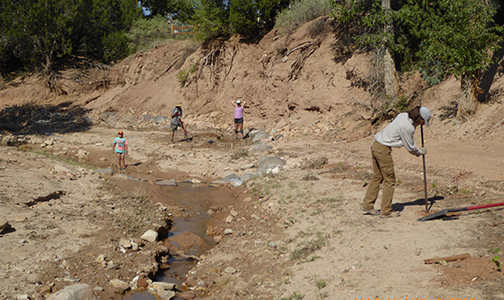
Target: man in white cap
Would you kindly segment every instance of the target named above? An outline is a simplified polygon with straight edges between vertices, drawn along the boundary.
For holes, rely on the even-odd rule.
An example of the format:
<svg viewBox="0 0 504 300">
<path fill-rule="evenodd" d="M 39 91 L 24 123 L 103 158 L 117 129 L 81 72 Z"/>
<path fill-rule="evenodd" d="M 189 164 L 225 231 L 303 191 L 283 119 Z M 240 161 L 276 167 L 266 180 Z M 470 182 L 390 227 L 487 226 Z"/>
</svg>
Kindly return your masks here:
<svg viewBox="0 0 504 300">
<path fill-rule="evenodd" d="M 371 148 L 373 171 L 374 175 L 369 185 L 361 207 L 362 210 L 369 214 L 374 215 L 380 214 L 380 217 L 397 217 L 401 213 L 392 211 L 392 200 L 395 188 L 396 180 L 394 170 L 394 165 L 391 153 L 392 147 L 399 148 L 404 146 L 409 153 L 418 156 L 425 155 L 428 151 L 424 148 L 418 148 L 414 142 L 414 135 L 416 127 L 420 125 L 425 125 L 429 128 L 429 122 L 431 114 L 428 108 L 416 106 L 407 113 L 401 113 L 384 129 L 375 135 L 375 140 Z M 384 185 L 380 212 L 374 209 L 374 205 L 377 199 L 381 183 L 385 184 Z"/>
</svg>

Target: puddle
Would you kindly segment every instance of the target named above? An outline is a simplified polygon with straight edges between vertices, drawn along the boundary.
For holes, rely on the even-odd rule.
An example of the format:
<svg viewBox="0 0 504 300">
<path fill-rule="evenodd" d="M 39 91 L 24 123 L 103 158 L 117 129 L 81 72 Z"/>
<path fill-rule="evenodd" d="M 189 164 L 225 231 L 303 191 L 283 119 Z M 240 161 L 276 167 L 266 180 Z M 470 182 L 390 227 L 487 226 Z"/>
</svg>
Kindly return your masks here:
<svg viewBox="0 0 504 300">
<path fill-rule="evenodd" d="M 215 244 L 213 237 L 206 235 L 207 226 L 211 223 L 211 216 L 207 213 L 210 208 L 228 207 L 237 201 L 236 191 L 224 186 L 213 186 L 209 184 L 194 184 L 182 182 L 177 187 L 161 187 L 153 185 L 146 186 L 149 191 L 149 199 L 155 203 L 159 202 L 166 206 L 170 206 L 175 205 L 183 208 L 185 217 L 176 217 L 169 235 L 170 238 L 185 232 L 190 232 L 199 236 L 208 246 L 205 250 L 214 246 Z M 170 258 L 170 268 L 156 278 L 155 281 L 161 281 L 171 283 L 175 283 L 180 287 L 184 280 L 186 274 L 197 262 L 192 261 L 178 256 Z M 137 300 L 154 300 L 157 298 L 146 292 L 139 293 L 135 292 L 126 295 L 124 299 Z M 187 251 L 185 254 L 199 256 L 205 251 L 196 251 Z M 181 300 L 184 298 L 175 297 L 174 300 Z"/>
</svg>

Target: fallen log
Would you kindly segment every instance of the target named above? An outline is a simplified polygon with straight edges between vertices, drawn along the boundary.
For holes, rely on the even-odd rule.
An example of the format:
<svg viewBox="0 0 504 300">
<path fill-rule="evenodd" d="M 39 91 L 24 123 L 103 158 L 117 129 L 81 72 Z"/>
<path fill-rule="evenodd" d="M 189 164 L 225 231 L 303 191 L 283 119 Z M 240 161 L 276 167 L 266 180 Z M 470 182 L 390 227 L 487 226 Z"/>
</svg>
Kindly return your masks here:
<svg viewBox="0 0 504 300">
<path fill-rule="evenodd" d="M 440 258 L 428 259 L 424 260 L 425 265 L 426 264 L 430 264 L 439 262 L 443 261 L 447 262 L 461 260 L 469 258 L 471 258 L 471 256 L 469 253 L 466 253 L 462 254 L 456 255 Z"/>
</svg>

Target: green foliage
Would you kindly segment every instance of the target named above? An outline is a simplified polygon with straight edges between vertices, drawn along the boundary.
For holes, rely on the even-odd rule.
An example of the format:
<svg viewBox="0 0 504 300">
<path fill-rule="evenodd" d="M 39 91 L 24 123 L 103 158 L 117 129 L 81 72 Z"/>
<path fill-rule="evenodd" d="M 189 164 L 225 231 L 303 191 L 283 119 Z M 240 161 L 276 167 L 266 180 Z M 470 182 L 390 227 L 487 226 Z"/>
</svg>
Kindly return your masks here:
<svg viewBox="0 0 504 300">
<path fill-rule="evenodd" d="M 293 292 L 291 295 L 286 298 L 284 297 L 280 299 L 283 300 L 300 300 L 304 298 L 304 295 L 302 294 L 296 293 L 298 292 Z"/>
<path fill-rule="evenodd" d="M 249 37 L 250 36 L 257 35 L 259 28 L 258 20 L 259 14 L 257 9 L 253 0 L 231 0 L 230 3 L 229 23 L 234 32 L 243 36 Z"/>
<path fill-rule="evenodd" d="M 143 0 L 145 1 L 140 1 L 144 7 L 148 7 L 150 11 L 152 17 L 160 16 L 167 17 L 172 20 L 177 20 L 182 22 L 186 22 L 190 20 L 193 16 L 198 6 L 198 2 L 194 0 Z"/>
<path fill-rule="evenodd" d="M 165 17 L 158 15 L 151 18 L 141 18 L 133 22 L 131 29 L 125 34 L 129 42 L 128 49 L 129 47 L 129 54 L 131 54 L 148 49 L 165 42 L 172 38 L 171 33 L 171 29 Z"/>
<path fill-rule="evenodd" d="M 75 41 L 72 37 L 72 30 L 74 26 L 74 19 L 78 13 L 78 0 L 68 1 L 64 0 L 56 1 L 44 1 L 28 0 L 26 1 L 1 1 L 0 6 L 0 21 L 2 37 L 0 41 L 2 54 L 8 56 L 9 52 L 14 54 L 19 60 L 21 64 L 29 66 L 39 66 L 44 65 L 46 69 L 50 69 L 52 62 L 56 57 L 71 53 L 74 45 Z"/>
<path fill-rule="evenodd" d="M 491 61 L 492 52 L 496 50 L 502 39 L 503 26 L 494 24 L 492 18 L 496 12 L 495 8 L 478 0 L 444 0 L 427 3 L 420 0 L 408 0 L 398 12 L 397 17 L 398 23 L 407 28 L 412 37 L 421 41 L 415 54 L 421 62 L 421 66 L 429 73 L 436 73 L 436 68 L 442 65 L 451 73 L 457 76 L 464 74 L 471 75 L 487 68 Z"/>
<path fill-rule="evenodd" d="M 280 29 L 284 32 L 290 32 L 294 30 L 303 24 L 307 22 L 315 19 L 321 16 L 328 15 L 331 13 L 331 5 L 330 0 L 296 0 L 291 3 L 290 8 L 284 8 L 276 17 L 276 22 L 275 27 Z"/>
<path fill-rule="evenodd" d="M 258 38 L 265 32 L 273 27 L 275 18 L 278 12 L 289 4 L 290 0 L 232 0 L 228 1 L 206 0 L 202 0 L 200 9 L 197 10 L 193 18 L 192 23 L 198 27 L 197 38 L 203 40 L 208 41 L 215 38 L 228 38 L 232 32 L 241 35 L 243 38 L 251 40 Z"/>
<path fill-rule="evenodd" d="M 121 31 L 116 31 L 111 33 L 107 36 L 102 39 L 103 48 L 102 49 L 102 57 L 105 62 L 110 62 L 118 58 L 122 58 L 128 55 L 128 42 L 125 34 Z"/>
<path fill-rule="evenodd" d="M 84 52 L 106 61 L 124 57 L 127 53 L 124 32 L 128 30 L 134 20 L 140 16 L 140 11 L 136 6 L 136 0 L 27 0 L 23 1 L 0 1 L 0 35 L 0 67 L 12 71 L 23 68 L 33 69 L 41 68 L 47 76 L 53 72 L 53 64 L 56 59 L 79 52 Z M 11 61 L 14 56 L 16 60 Z"/>
<path fill-rule="evenodd" d="M 494 256 L 489 260 L 493 262 L 494 262 L 499 271 L 501 271 L 502 265 L 503 264 L 499 261 L 500 257 L 496 255 L 501 250 L 498 248 L 494 249 L 490 249 L 490 251 Z"/>
<path fill-rule="evenodd" d="M 197 10 L 193 17 L 192 22 L 197 27 L 196 38 L 206 41 L 220 37 L 228 38 L 230 34 L 229 25 L 229 11 L 226 7 L 224 1 L 212 0 L 201 0 L 201 4 L 200 9 Z"/>
<path fill-rule="evenodd" d="M 332 0 L 333 14 L 337 21 L 355 34 L 354 39 L 357 44 L 362 47 L 375 48 L 382 44 L 386 46 L 393 52 L 396 59 L 396 63 L 404 69 L 408 69 L 414 66 L 418 67 L 430 86 L 440 82 L 447 72 L 457 75 L 477 76 L 478 72 L 486 69 L 491 61 L 491 56 L 498 48 L 502 40 L 503 26 L 496 25 L 492 19 L 496 12 L 494 5 L 486 5 L 485 1 L 473 0 L 441 0 L 435 1 L 413 0 L 399 0 L 392 10 L 388 11 L 381 8 L 381 0 L 343 1 Z M 394 25 L 394 31 L 384 30 L 389 23 Z"/>
<path fill-rule="evenodd" d="M 180 83 L 182 87 L 184 86 L 187 81 L 189 74 L 189 72 L 187 70 L 183 69 L 179 71 L 176 76 Z"/>
</svg>

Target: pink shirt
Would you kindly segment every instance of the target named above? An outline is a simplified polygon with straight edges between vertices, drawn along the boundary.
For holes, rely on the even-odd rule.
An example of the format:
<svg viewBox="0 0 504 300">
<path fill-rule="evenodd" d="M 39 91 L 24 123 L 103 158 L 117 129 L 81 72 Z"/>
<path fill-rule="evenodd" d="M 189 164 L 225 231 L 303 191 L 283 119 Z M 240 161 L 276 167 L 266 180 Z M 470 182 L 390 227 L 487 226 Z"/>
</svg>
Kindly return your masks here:
<svg viewBox="0 0 504 300">
<path fill-rule="evenodd" d="M 124 138 L 115 137 L 114 144 L 116 144 L 116 147 L 115 152 L 118 153 L 125 153 L 125 149 L 128 144 L 127 140 Z"/>
<path fill-rule="evenodd" d="M 234 119 L 239 119 L 243 118 L 243 106 L 239 106 L 237 105 L 235 106 Z"/>
</svg>

